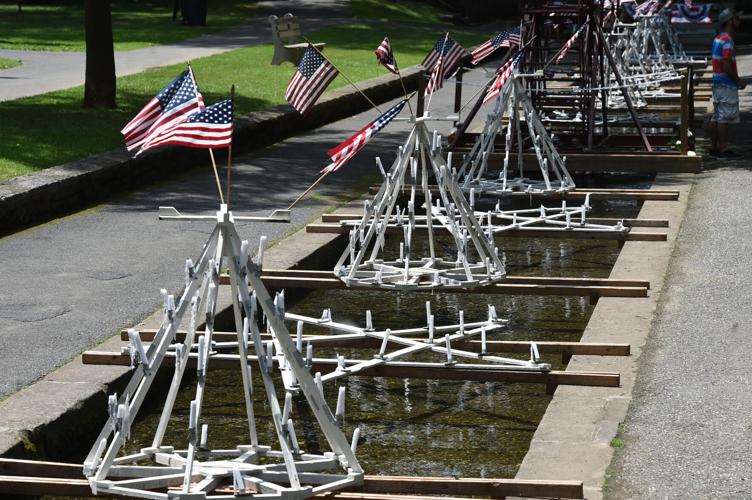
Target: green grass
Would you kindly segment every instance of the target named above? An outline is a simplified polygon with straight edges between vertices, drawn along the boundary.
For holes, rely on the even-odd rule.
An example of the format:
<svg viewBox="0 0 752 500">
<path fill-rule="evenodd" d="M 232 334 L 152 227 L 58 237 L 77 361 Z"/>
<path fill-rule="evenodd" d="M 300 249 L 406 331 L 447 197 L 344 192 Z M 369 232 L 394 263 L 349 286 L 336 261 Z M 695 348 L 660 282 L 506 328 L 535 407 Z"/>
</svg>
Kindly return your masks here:
<svg viewBox="0 0 752 500">
<path fill-rule="evenodd" d="M 22 62 L 18 60 L 14 60 L 10 59 L 0 58 L 0 70 L 8 69 L 22 65 Z"/>
<path fill-rule="evenodd" d="M 610 441 L 610 445 L 614 448 L 622 448 L 624 445 L 624 443 L 622 439 L 618 438 L 614 438 Z"/>
<path fill-rule="evenodd" d="M 254 15 L 252 0 L 210 0 L 206 27 L 180 25 L 180 16 L 173 24 L 172 17 L 172 2 L 161 0 L 112 0 L 113 36 L 116 50 L 127 50 L 168 43 L 224 30 Z M 23 12 L 18 13 L 15 5 L 0 4 L 0 48 L 11 49 L 63 51 L 85 51 L 84 32 L 84 10 L 82 1 L 66 2 L 62 0 L 53 4 L 39 5 L 31 4 L 23 6 Z"/>
<path fill-rule="evenodd" d="M 360 19 L 374 19 L 394 21 L 402 21 L 428 23 L 442 23 L 435 8 L 422 3 L 411 1 L 402 1 L 396 2 L 392 0 L 352 0 L 351 5 L 353 17 Z"/>
<path fill-rule="evenodd" d="M 0 103 L 3 131 L 0 135 L 0 181 L 123 146 L 120 130 L 144 104 L 183 69 L 182 64 L 156 69 L 118 79 L 118 110 L 94 110 L 82 108 L 83 87 Z M 272 48 L 269 44 L 237 50 L 193 61 L 194 72 L 207 102 L 212 103 L 227 96 L 231 85 L 236 83 L 236 114 L 242 114 L 283 103 L 286 85 L 294 70 L 292 65 L 271 66 Z M 323 29 L 311 35 L 313 39 L 327 42 L 326 55 L 354 81 L 385 75 L 386 71 L 376 62 L 373 51 L 385 34 L 390 36 L 400 66 L 405 67 L 420 63 L 440 33 L 431 29 L 397 30 L 393 33 L 384 32 L 383 27 L 374 28 L 358 24 Z M 467 48 L 483 40 L 481 35 L 453 31 L 454 37 Z M 347 85 L 341 75 L 331 84 L 330 89 Z"/>
</svg>

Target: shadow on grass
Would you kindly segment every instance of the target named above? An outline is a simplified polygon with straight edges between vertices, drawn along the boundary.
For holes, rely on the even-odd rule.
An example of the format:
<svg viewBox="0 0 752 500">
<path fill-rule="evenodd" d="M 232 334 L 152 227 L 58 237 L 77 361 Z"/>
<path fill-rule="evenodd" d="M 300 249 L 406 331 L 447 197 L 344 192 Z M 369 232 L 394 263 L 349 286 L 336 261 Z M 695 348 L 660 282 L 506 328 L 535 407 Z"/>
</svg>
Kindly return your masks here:
<svg viewBox="0 0 752 500">
<path fill-rule="evenodd" d="M 143 0 L 136 2 L 129 0 L 113 0 L 111 4 L 113 31 L 116 50 L 126 50 L 158 44 L 163 44 L 224 30 L 254 15 L 254 0 L 213 0 L 209 3 L 208 26 L 182 26 L 179 15 L 177 22 L 172 22 L 172 3 L 156 0 Z M 18 12 L 15 5 L 0 5 L 0 48 L 43 50 L 84 50 L 84 15 L 83 2 L 56 1 L 39 3 L 35 2 L 25 5 L 22 12 Z"/>
</svg>

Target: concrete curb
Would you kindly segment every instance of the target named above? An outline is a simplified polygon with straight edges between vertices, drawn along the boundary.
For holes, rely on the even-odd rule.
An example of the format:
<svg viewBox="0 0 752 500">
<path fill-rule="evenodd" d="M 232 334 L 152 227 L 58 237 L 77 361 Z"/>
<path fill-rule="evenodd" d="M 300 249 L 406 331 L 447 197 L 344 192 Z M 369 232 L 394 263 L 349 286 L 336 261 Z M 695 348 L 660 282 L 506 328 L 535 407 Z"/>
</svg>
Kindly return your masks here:
<svg viewBox="0 0 752 500">
<path fill-rule="evenodd" d="M 101 201 L 112 195 L 176 174 L 206 161 L 206 153 L 202 150 L 174 147 L 168 147 L 134 159 L 123 149 L 115 150 L 5 181 L 0 184 L 0 235 L 60 216 Z M 371 106 L 364 98 L 348 86 L 324 94 L 308 116 L 302 118 L 290 105 L 282 105 L 235 118 L 233 153 L 244 153 L 269 145 L 302 132 L 360 113 Z M 376 103 L 385 102 L 404 94 L 399 81 L 394 75 L 385 75 L 358 83 L 361 90 Z M 404 69 L 402 75 L 408 91 L 415 90 L 418 85 L 419 65 Z"/>
<path fill-rule="evenodd" d="M 617 388 L 559 386 L 536 431 L 516 477 L 522 479 L 583 480 L 585 497 L 590 500 L 603 498 L 608 468 L 614 453 L 611 441 L 617 436 L 620 424 L 624 421 L 632 397 L 641 354 L 650 333 L 671 257 L 686 209 L 694 180 L 691 174 L 658 174 L 651 189 L 677 189 L 681 194 L 677 202 L 645 201 L 639 214 L 640 218 L 664 218 L 669 220 L 668 238 L 667 242 L 626 242 L 609 277 L 627 279 L 649 279 L 651 292 L 647 298 L 600 298 L 593 312 L 581 339 L 586 342 L 612 342 L 631 344 L 631 357 L 573 356 L 566 369 L 596 372 L 620 372 L 622 384 Z"/>
</svg>

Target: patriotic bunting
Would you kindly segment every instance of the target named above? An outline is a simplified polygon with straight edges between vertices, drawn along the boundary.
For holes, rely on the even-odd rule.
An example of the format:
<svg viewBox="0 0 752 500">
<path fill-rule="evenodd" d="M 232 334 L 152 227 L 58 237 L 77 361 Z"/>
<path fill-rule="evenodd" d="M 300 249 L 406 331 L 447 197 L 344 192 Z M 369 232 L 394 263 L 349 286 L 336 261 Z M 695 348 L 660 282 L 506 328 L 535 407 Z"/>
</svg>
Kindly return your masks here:
<svg viewBox="0 0 752 500">
<path fill-rule="evenodd" d="M 194 79 L 192 71 L 189 67 L 165 87 L 153 98 L 145 106 L 121 131 L 124 137 L 128 151 L 136 150 L 145 144 L 151 138 L 168 129 L 188 115 L 205 108 L 203 98 Z"/>
<path fill-rule="evenodd" d="M 339 72 L 332 64 L 311 45 L 309 45 L 302 58 L 297 70 L 292 77 L 287 87 L 285 98 L 300 114 L 304 115 L 310 110 L 327 87 Z"/>
<path fill-rule="evenodd" d="M 403 99 L 371 123 L 346 140 L 336 147 L 328 151 L 327 155 L 331 159 L 332 163 L 320 171 L 323 173 L 335 172 L 367 144 L 375 134 L 381 130 L 394 118 L 400 114 L 408 99 Z"/>
<path fill-rule="evenodd" d="M 398 74 L 399 72 L 388 37 L 385 37 L 375 52 L 377 59 L 387 70 L 394 74 Z"/>
</svg>

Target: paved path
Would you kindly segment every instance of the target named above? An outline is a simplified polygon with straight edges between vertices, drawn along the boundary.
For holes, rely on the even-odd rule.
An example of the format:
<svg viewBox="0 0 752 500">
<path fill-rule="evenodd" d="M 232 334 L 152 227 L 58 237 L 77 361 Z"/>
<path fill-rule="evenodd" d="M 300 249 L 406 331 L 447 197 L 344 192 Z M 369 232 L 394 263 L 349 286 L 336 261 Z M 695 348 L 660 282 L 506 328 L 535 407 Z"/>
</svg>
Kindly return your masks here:
<svg viewBox="0 0 752 500">
<path fill-rule="evenodd" d="M 150 67 L 166 66 L 254 45 L 271 42 L 271 29 L 267 18 L 270 13 L 282 14 L 292 12 L 301 17 L 302 29 L 307 32 L 350 19 L 349 1 L 343 0 L 279 0 L 259 2 L 257 6 L 258 16 L 225 32 L 206 35 L 171 44 L 154 46 L 130 51 L 116 52 L 116 72 L 119 77 L 141 72 Z M 0 57 L 24 61 L 23 65 L 0 72 L 0 102 L 83 85 L 85 80 L 85 52 L 56 52 L 9 50 L 0 49 Z"/>
<path fill-rule="evenodd" d="M 634 397 L 621 434 L 625 446 L 617 451 L 606 489 L 608 498 L 749 498 L 752 494 L 752 416 L 752 375 L 749 358 L 752 347 L 752 225 L 749 214 L 752 209 L 752 146 L 748 139 L 752 126 L 752 93 L 745 91 L 742 97 L 743 123 L 734 128 L 733 141 L 747 155 L 744 161 L 707 162 L 708 170 L 697 177 L 669 270 L 656 320 L 641 359 Z M 739 61 L 741 75 L 752 75 L 752 56 L 742 56 Z"/>
<path fill-rule="evenodd" d="M 188 172 L 181 178 L 170 180 L 113 200 L 87 211 L 0 239 L 0 336 L 0 397 L 31 383 L 94 344 L 116 333 L 120 328 L 140 321 L 157 309 L 160 303 L 159 289 L 177 290 L 181 287 L 185 258 L 195 258 L 212 229 L 212 222 L 159 222 L 156 214 L 158 205 L 172 205 L 185 213 L 210 212 L 218 207 L 216 188 L 207 156 L 206 166 Z M 316 178 L 329 149 L 377 116 L 376 111 L 370 111 L 288 140 L 254 154 L 236 159 L 233 171 L 233 206 L 239 213 L 268 214 L 272 208 L 285 208 Z M 405 122 L 394 122 L 345 167 L 322 183 L 293 213 L 293 224 L 237 224 L 241 236 L 255 242 L 262 233 L 274 241 L 315 217 L 328 206 L 339 203 L 344 195 L 358 196 L 379 177 L 373 156 L 381 154 L 385 165 L 391 164 L 398 143 L 404 138 L 409 125 Z M 448 112 L 454 85 L 448 85 L 433 99 L 432 110 Z M 477 73 L 471 73 L 467 81 L 482 77 Z"/>
</svg>

